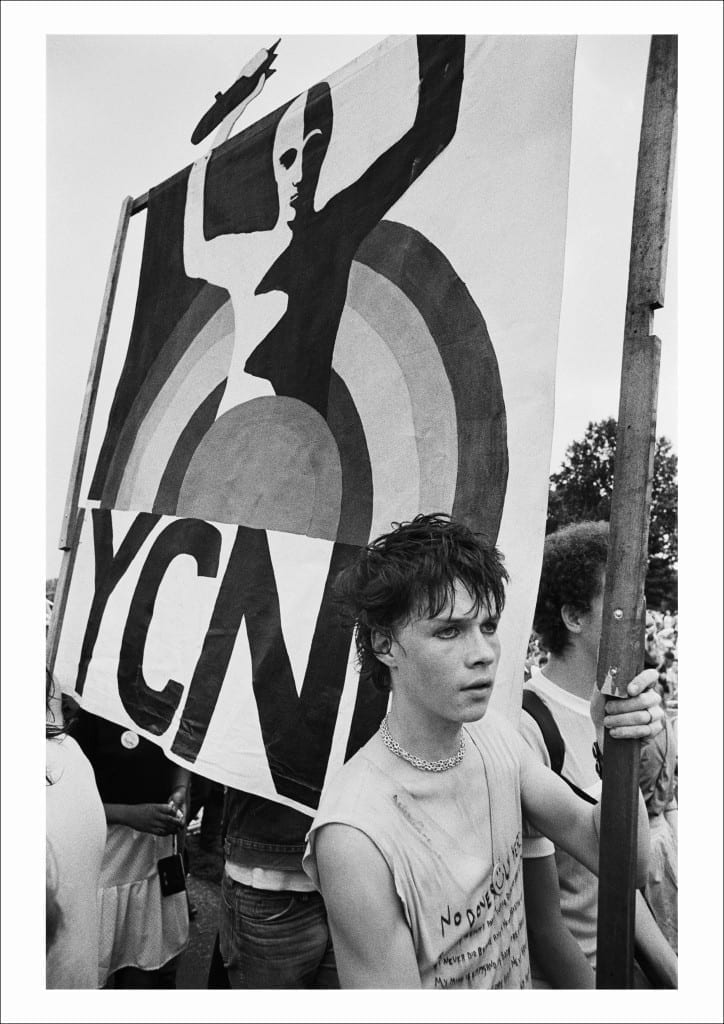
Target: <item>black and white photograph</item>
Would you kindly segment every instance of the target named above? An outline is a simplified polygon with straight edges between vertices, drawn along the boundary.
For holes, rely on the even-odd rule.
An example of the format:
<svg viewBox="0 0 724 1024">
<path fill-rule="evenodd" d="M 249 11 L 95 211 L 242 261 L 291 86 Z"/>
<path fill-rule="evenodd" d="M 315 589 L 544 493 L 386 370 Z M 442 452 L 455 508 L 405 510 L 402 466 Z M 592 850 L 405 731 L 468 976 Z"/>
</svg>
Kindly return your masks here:
<svg viewBox="0 0 724 1024">
<path fill-rule="evenodd" d="M 2 3 L 3 47 L 3 1021 L 282 1021 L 595 1020 L 721 1022 L 721 689 L 710 653 L 721 655 L 721 239 L 722 11 L 719 3 L 538 4 Z M 45 661 L 45 742 L 25 725 L 36 707 L 41 642 Z M 530 993 L 476 1003 L 472 989 Z"/>
</svg>

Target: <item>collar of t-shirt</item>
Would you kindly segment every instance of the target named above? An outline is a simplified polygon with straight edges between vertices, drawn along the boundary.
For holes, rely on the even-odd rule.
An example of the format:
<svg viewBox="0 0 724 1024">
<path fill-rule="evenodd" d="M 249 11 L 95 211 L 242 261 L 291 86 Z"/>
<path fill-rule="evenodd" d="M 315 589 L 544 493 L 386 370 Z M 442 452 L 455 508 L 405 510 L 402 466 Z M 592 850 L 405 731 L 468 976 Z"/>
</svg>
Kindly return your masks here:
<svg viewBox="0 0 724 1024">
<path fill-rule="evenodd" d="M 572 694 L 548 679 L 539 668 L 535 667 L 531 674 L 531 680 L 535 679 L 535 688 L 544 695 L 549 695 L 551 699 L 582 715 L 590 718 L 590 700 Z"/>
</svg>

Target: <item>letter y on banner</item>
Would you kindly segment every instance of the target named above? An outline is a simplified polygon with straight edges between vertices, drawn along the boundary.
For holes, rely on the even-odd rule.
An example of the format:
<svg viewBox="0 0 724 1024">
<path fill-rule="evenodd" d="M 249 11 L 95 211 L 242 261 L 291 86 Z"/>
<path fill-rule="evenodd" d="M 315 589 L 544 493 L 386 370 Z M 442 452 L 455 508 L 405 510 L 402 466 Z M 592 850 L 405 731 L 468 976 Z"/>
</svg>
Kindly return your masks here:
<svg viewBox="0 0 724 1024">
<path fill-rule="evenodd" d="M 527 640 L 544 532 L 553 409 L 553 383 L 564 252 L 575 38 L 425 36 L 391 38 L 294 100 L 199 158 L 191 167 L 151 190 L 135 316 L 123 367 L 102 418 L 83 491 L 94 513 L 86 517 L 56 663 L 57 676 L 88 710 L 139 731 L 162 745 L 170 757 L 213 779 L 308 810 L 316 808 L 325 776 L 370 737 L 384 712 L 385 699 L 357 684 L 350 629 L 335 613 L 333 579 L 370 539 L 420 512 L 450 512 L 503 548 L 512 581 L 501 629 L 503 654 L 494 703 L 513 714 L 521 689 L 516 674 Z"/>
</svg>

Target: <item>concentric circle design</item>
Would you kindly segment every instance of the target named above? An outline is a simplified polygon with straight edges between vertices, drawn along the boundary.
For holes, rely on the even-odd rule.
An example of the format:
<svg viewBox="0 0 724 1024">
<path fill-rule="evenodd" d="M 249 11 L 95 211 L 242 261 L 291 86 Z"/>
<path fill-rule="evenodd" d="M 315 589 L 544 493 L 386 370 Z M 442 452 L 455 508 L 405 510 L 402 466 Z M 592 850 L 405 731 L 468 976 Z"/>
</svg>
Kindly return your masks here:
<svg viewBox="0 0 724 1024">
<path fill-rule="evenodd" d="M 347 297 L 336 338 L 326 421 L 303 402 L 283 396 L 254 399 L 215 419 L 233 346 L 234 322 L 230 302 L 212 304 L 209 285 L 201 289 L 164 344 L 134 398 L 109 464 L 102 503 L 110 507 L 196 517 L 361 544 L 418 511 L 448 511 L 462 518 L 494 541 L 499 527 L 508 473 L 505 410 L 496 358 L 484 320 L 467 289 L 443 254 L 417 231 L 399 223 L 382 220 L 358 250 L 349 277 Z"/>
</svg>

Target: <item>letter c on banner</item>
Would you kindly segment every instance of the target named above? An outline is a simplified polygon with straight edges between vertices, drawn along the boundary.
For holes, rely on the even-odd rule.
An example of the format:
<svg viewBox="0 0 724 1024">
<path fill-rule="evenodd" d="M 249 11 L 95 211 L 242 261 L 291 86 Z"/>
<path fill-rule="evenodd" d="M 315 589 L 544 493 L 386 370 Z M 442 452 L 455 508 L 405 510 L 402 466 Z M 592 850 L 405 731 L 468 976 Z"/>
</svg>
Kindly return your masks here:
<svg viewBox="0 0 724 1024">
<path fill-rule="evenodd" d="M 143 673 L 144 649 L 158 591 L 169 564 L 180 554 L 189 554 L 196 560 L 198 575 L 210 577 L 217 575 L 221 545 L 221 532 L 213 526 L 201 520 L 184 519 L 175 521 L 165 528 L 153 544 L 139 577 L 130 606 L 120 650 L 118 676 L 119 695 L 125 709 L 138 726 L 155 735 L 162 735 L 170 725 L 183 693 L 183 685 L 170 679 L 160 691 L 147 686 Z"/>
</svg>

